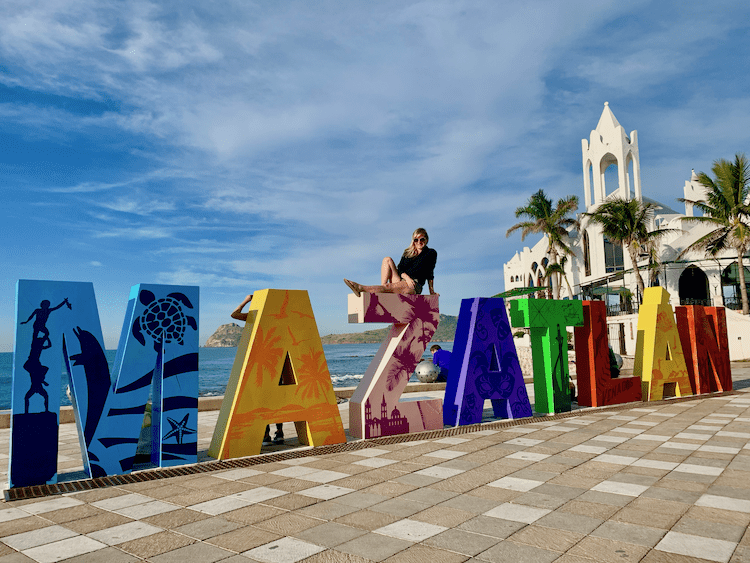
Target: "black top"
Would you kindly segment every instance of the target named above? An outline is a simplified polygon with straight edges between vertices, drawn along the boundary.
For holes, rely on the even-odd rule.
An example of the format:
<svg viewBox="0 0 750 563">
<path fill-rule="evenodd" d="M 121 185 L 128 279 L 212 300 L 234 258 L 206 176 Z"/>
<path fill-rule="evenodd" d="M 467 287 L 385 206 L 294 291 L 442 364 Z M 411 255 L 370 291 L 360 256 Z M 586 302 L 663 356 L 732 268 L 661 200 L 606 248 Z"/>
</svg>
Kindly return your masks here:
<svg viewBox="0 0 750 563">
<path fill-rule="evenodd" d="M 397 267 L 399 274 L 406 274 L 417 283 L 423 286 L 427 280 L 434 280 L 434 269 L 437 258 L 437 252 L 431 248 L 425 247 L 421 253 L 411 258 L 404 256 L 403 255 Z"/>
</svg>

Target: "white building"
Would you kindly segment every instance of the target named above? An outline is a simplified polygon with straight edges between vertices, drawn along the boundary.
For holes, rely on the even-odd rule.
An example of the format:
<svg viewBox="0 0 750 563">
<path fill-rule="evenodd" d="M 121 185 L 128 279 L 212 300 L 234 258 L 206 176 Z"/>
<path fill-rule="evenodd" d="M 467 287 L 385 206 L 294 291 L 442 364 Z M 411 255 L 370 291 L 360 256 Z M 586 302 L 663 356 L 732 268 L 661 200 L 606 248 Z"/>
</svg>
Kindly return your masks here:
<svg viewBox="0 0 750 563">
<path fill-rule="evenodd" d="M 637 130 L 627 135 L 606 102 L 600 120 L 588 139 L 582 139 L 584 203 L 586 212 L 592 212 L 608 197 L 618 197 L 656 203 L 658 208 L 653 218 L 652 228 L 670 228 L 678 231 L 663 238 L 658 250 L 661 267 L 649 270 L 649 255 L 641 255 L 638 264 L 645 285 L 662 285 L 670 292 L 672 306 L 689 304 L 723 306 L 727 308 L 731 360 L 750 358 L 750 319 L 732 310 L 741 308 L 736 259 L 730 251 L 716 259 L 706 259 L 702 252 L 691 252 L 678 261 L 677 256 L 693 242 L 710 230 L 703 225 L 683 223 L 680 218 L 694 215 L 693 205 L 686 204 L 684 213 L 677 212 L 669 205 L 642 196 Z M 633 355 L 635 351 L 638 300 L 636 282 L 628 252 L 606 240 L 599 227 L 580 215 L 581 233 L 572 232 L 570 242 L 575 254 L 569 258 L 566 267 L 567 281 L 562 281 L 559 298 L 600 299 L 607 302 L 610 343 L 616 352 Z M 545 280 L 545 271 L 550 258 L 547 252 L 548 243 L 545 235 L 533 248 L 526 247 L 504 265 L 505 290 L 542 286 L 536 297 L 551 298 L 550 280 Z M 694 200 L 703 200 L 705 191 L 693 170 L 689 180 L 685 181 L 682 194 L 675 190 L 674 201 L 679 197 Z M 746 267 L 746 277 L 750 282 L 750 270 Z"/>
</svg>

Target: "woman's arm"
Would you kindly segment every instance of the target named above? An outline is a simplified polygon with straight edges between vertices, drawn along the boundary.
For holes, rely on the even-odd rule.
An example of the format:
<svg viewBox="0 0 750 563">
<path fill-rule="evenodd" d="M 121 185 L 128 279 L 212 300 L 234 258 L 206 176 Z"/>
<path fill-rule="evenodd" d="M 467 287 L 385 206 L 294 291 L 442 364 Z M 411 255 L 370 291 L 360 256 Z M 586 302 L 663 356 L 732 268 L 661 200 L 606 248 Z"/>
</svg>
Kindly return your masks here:
<svg viewBox="0 0 750 563">
<path fill-rule="evenodd" d="M 428 285 L 430 294 L 433 295 L 437 293 L 434 290 L 434 281 L 435 280 L 432 279 L 428 280 Z"/>
<path fill-rule="evenodd" d="M 247 295 L 241 304 L 231 313 L 231 317 L 237 320 L 246 321 L 248 314 L 241 311 L 247 303 L 248 304 L 252 299 L 252 295 Z"/>
</svg>

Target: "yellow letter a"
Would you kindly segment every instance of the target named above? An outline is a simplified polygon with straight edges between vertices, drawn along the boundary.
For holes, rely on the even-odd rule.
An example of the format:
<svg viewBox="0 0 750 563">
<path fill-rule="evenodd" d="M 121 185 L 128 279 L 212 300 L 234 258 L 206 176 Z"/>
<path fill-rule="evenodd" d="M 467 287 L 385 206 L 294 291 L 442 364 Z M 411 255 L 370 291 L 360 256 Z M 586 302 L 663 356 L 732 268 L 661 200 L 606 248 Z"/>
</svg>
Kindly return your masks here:
<svg viewBox="0 0 750 563">
<path fill-rule="evenodd" d="M 687 368 L 672 308 L 669 302 L 669 293 L 662 287 L 652 287 L 645 289 L 643 303 L 640 307 L 638 319 L 638 329 L 634 367 L 634 376 L 641 376 L 643 400 L 651 401 L 661 400 L 666 396 L 678 397 L 692 394 Z M 668 390 L 665 394 L 665 386 Z"/>
<path fill-rule="evenodd" d="M 247 320 L 234 363 L 208 454 L 218 460 L 259 454 L 265 427 L 270 423 L 294 421 L 300 442 L 314 446 L 347 442 L 322 345 L 307 292 L 301 291 L 267 289 L 254 292 Z"/>
</svg>

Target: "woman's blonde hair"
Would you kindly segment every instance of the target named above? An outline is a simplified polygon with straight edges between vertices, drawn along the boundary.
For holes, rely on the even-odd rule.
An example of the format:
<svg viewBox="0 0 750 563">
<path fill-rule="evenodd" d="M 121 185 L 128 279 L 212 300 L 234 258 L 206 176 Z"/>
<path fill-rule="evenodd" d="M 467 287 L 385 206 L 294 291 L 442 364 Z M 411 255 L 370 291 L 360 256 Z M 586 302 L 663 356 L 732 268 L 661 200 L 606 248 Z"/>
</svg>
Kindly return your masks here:
<svg viewBox="0 0 750 563">
<path fill-rule="evenodd" d="M 429 242 L 429 236 L 427 232 L 424 228 L 417 228 L 414 232 L 412 236 L 412 241 L 409 247 L 404 250 L 403 257 L 411 258 L 417 255 L 416 244 L 415 246 L 414 238 L 417 238 L 419 236 L 423 236 L 427 239 L 425 243 Z"/>
</svg>

